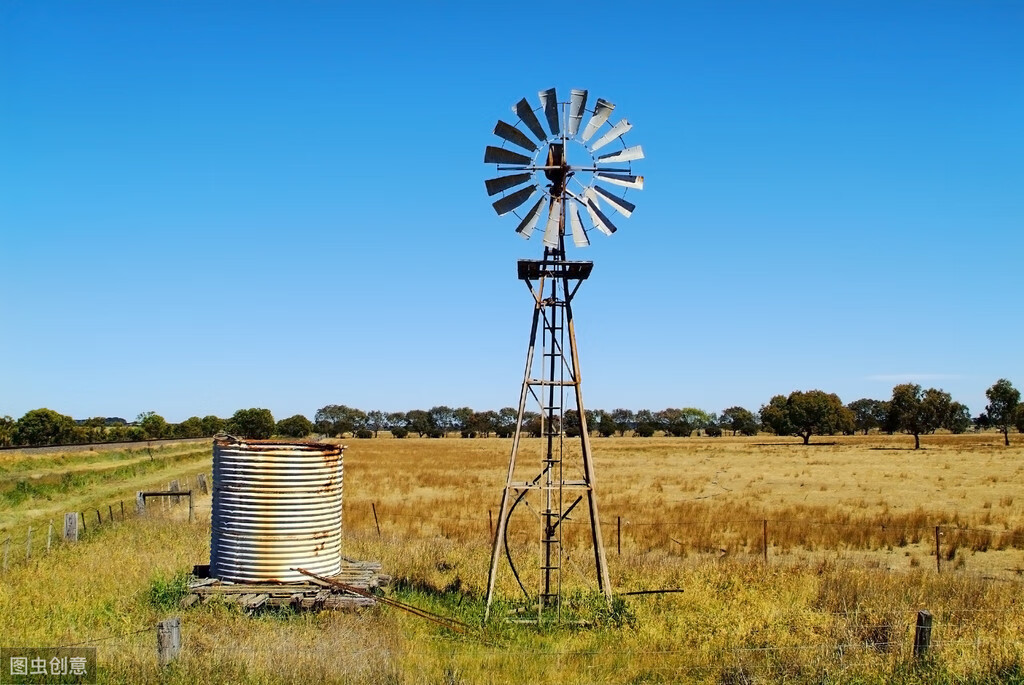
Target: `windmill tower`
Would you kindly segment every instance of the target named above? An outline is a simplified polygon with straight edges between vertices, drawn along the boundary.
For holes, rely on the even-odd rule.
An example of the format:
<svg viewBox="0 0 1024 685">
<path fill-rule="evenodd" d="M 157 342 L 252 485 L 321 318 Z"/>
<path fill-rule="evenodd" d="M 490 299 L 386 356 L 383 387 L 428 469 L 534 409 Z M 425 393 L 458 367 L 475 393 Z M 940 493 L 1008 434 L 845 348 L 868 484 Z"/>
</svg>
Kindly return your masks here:
<svg viewBox="0 0 1024 685">
<path fill-rule="evenodd" d="M 636 206 L 608 187 L 642 190 L 644 177 L 634 175 L 630 164 L 644 156 L 641 146 L 627 147 L 622 137 L 633 127 L 625 119 L 609 124 L 615 105 L 599 97 L 591 110 L 587 108 L 588 91 L 573 89 L 568 102 L 559 102 L 554 88 L 539 92 L 539 109 L 523 98 L 512 108 L 519 120 L 513 125 L 499 119 L 494 131 L 503 144 L 486 148 L 484 163 L 495 164 L 499 176 L 485 181 L 489 196 L 501 195 L 492 205 L 499 215 L 514 213 L 520 220 L 515 232 L 527 240 L 544 219 L 542 259 L 518 261 L 518 277 L 528 285 L 534 304 L 530 338 L 508 470 L 490 560 L 485 619 L 489 617 L 503 555 L 526 598 L 536 601 L 539 622 L 549 607 L 561 618 L 561 598 L 568 553 L 566 529 L 575 510 L 585 499 L 597 586 L 610 603 L 611 590 L 600 524 L 594 467 L 583 397 L 571 301 L 594 267 L 592 262 L 566 260 L 565 242 L 567 230 L 576 248 L 588 247 L 593 228 L 609 236 L 617 230 L 605 212 L 609 208 L 629 218 Z M 537 586 L 532 594 L 514 563 L 509 540 L 510 521 L 522 504 L 534 514 L 539 525 Z M 520 458 L 530 403 L 539 409 L 540 463 Z M 578 434 L 578 453 L 569 433 Z M 537 112 L 542 114 L 548 130 L 541 125 Z M 580 130 L 585 113 L 591 116 Z"/>
</svg>

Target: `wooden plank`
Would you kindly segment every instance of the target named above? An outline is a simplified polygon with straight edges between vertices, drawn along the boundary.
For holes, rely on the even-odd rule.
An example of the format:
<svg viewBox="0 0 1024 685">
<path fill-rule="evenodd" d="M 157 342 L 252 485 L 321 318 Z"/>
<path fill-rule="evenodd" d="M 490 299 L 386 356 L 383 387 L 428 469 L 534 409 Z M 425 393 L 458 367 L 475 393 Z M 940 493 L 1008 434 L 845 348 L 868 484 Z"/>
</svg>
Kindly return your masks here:
<svg viewBox="0 0 1024 685">
<path fill-rule="evenodd" d="M 181 600 L 181 608 L 188 608 L 195 604 L 200 600 L 200 596 L 197 594 L 191 593 Z"/>
<path fill-rule="evenodd" d="M 269 598 L 269 594 L 260 594 L 256 595 L 248 595 L 242 598 L 242 602 L 246 610 L 253 611 L 259 608 L 265 604 Z M 246 599 L 247 596 L 250 599 Z"/>
</svg>

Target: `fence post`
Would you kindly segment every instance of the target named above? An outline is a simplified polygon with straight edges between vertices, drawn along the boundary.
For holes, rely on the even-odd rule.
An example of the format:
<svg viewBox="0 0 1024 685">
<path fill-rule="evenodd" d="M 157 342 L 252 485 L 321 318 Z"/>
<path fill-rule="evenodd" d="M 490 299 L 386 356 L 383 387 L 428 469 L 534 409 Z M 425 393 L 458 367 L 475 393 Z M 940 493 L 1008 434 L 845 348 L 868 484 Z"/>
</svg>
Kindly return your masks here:
<svg viewBox="0 0 1024 685">
<path fill-rule="evenodd" d="M 145 498 L 142 491 L 138 491 L 136 497 L 136 514 L 140 516 L 144 515 L 146 511 L 146 505 Z"/>
<path fill-rule="evenodd" d="M 205 473 L 200 473 L 197 478 L 198 484 L 199 489 L 202 494 L 208 494 L 207 482 Z"/>
<path fill-rule="evenodd" d="M 122 499 L 120 502 L 120 508 L 122 516 L 122 521 L 124 521 L 125 517 L 124 505 L 124 501 Z"/>
<path fill-rule="evenodd" d="M 170 482 L 169 487 L 169 491 L 174 492 L 178 492 L 180 489 L 180 484 L 177 479 Z M 180 500 L 179 496 L 174 496 L 172 499 L 173 504 L 179 504 Z"/>
<path fill-rule="evenodd" d="M 379 538 L 381 537 L 381 533 L 379 523 L 375 506 L 375 502 L 371 502 L 371 505 L 374 519 L 377 533 Z"/>
<path fill-rule="evenodd" d="M 53 522 L 51 519 L 49 522 L 47 540 L 47 553 L 49 553 L 51 549 L 52 539 L 54 528 Z"/>
<path fill-rule="evenodd" d="M 112 505 L 108 505 L 109 521 L 113 523 L 114 517 L 112 506 Z"/>
<path fill-rule="evenodd" d="M 30 525 L 28 528 L 26 544 L 26 561 L 30 560 L 31 556 L 32 536 L 32 528 Z"/>
<path fill-rule="evenodd" d="M 86 516 L 84 511 L 82 511 L 81 514 L 82 529 L 82 533 L 85 534 L 87 531 Z"/>
<path fill-rule="evenodd" d="M 940 526 L 935 526 L 935 553 L 936 565 L 937 573 L 941 573 L 941 562 L 940 539 Z"/>
<path fill-rule="evenodd" d="M 768 520 L 764 518 L 763 523 L 763 556 L 764 562 L 767 566 L 768 560 Z"/>
<path fill-rule="evenodd" d="M 189 523 L 193 522 L 194 518 L 194 504 L 192 490 L 188 490 L 189 506 Z"/>
<path fill-rule="evenodd" d="M 621 556 L 621 516 L 617 516 L 617 555 Z"/>
<path fill-rule="evenodd" d="M 933 616 L 931 612 L 927 610 L 922 610 L 917 613 L 917 618 L 914 641 L 913 654 L 915 658 L 924 658 L 927 654 L 930 648 L 930 642 L 933 620 Z"/>
<path fill-rule="evenodd" d="M 95 511 L 97 515 L 97 525 L 101 524 L 102 522 L 100 509 L 95 509 Z"/>
<path fill-rule="evenodd" d="M 176 659 L 180 651 L 181 646 L 180 627 L 180 617 L 174 617 L 157 623 L 157 639 L 158 663 L 161 668 L 166 666 Z"/>
<path fill-rule="evenodd" d="M 78 526 L 78 512 L 70 512 L 65 514 L 63 536 L 65 541 L 70 542 L 77 542 L 79 537 Z"/>
<path fill-rule="evenodd" d="M 493 522 L 493 517 L 492 510 L 488 509 L 489 529 L 489 536 L 492 541 L 494 537 Z"/>
</svg>

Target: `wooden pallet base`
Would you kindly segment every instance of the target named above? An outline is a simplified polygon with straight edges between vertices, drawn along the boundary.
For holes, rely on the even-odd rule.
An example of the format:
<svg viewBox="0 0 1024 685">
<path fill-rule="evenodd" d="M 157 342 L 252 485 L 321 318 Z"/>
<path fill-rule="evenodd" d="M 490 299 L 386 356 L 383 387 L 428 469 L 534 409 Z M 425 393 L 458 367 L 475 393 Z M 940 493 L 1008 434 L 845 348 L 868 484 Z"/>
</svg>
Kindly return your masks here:
<svg viewBox="0 0 1024 685">
<path fill-rule="evenodd" d="M 183 608 L 206 602 L 215 597 L 226 603 L 237 603 L 247 612 L 253 612 L 265 607 L 289 607 L 301 610 L 349 610 L 374 606 L 375 599 L 349 593 L 312 578 L 305 582 L 282 583 L 273 582 L 255 583 L 236 583 L 205 577 L 208 567 L 196 566 L 195 571 L 196 578 L 189 586 L 189 594 L 180 602 Z M 343 560 L 341 572 L 331 578 L 359 589 L 368 590 L 385 586 L 390 582 L 390 577 L 380 573 L 381 563 Z"/>
</svg>

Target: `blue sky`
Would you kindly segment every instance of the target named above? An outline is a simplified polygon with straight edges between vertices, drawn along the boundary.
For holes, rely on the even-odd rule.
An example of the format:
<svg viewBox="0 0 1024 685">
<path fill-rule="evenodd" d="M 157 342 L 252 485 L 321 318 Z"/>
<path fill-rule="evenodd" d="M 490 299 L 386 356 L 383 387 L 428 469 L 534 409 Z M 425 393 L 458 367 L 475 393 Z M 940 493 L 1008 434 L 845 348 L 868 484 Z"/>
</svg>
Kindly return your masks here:
<svg viewBox="0 0 1024 685">
<path fill-rule="evenodd" d="M 443 404 L 495 409 L 517 401 L 532 304 L 515 274 L 516 259 L 540 255 L 540 241 L 518 239 L 513 218 L 495 216 L 482 184 L 493 172 L 481 162 L 495 122 L 520 98 L 550 87 L 581 88 L 613 101 L 634 126 L 628 142 L 643 145 L 648 157 L 634 166 L 648 181 L 632 218 L 572 257 L 596 262 L 575 304 L 587 406 L 636 408 L 759 406 L 775 394 L 816 387 L 852 399 L 890 396 L 892 385 L 908 380 L 946 389 L 976 413 L 984 408 L 984 390 L 1002 376 L 1024 387 L 1021 259 L 1024 249 L 1024 5 L 1017 2 L 717 2 L 539 5 L 282 2 L 58 2 L 0 1 L 0 322 L 0 416 L 44 406 L 75 416 L 133 416 L 150 409 L 173 421 L 260 405 L 280 418 L 335 403 L 394 411 Z"/>
</svg>

